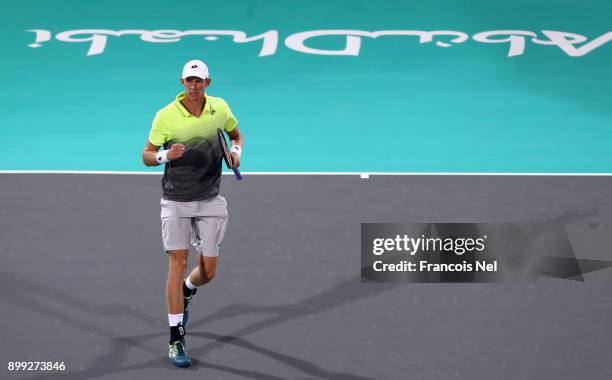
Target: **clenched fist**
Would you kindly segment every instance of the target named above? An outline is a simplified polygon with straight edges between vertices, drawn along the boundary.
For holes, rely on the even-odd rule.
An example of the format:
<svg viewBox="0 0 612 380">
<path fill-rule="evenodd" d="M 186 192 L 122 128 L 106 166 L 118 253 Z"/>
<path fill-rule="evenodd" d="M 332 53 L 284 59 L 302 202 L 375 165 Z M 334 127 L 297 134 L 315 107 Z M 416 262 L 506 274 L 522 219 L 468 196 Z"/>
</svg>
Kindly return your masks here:
<svg viewBox="0 0 612 380">
<path fill-rule="evenodd" d="M 168 151 L 167 156 L 168 160 L 175 160 L 181 158 L 183 155 L 185 150 L 185 146 L 182 144 L 175 144 L 171 146 L 171 147 Z"/>
</svg>

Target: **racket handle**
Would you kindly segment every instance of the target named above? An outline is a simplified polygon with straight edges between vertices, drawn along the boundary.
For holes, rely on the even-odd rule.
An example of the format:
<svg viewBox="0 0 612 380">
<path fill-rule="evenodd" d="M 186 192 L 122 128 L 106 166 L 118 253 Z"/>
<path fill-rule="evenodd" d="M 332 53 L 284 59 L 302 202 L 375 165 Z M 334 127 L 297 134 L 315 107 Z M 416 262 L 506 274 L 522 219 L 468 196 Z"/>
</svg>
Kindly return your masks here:
<svg viewBox="0 0 612 380">
<path fill-rule="evenodd" d="M 243 178 L 239 170 L 235 168 L 232 168 L 234 173 L 237 180 L 242 180 Z"/>
</svg>

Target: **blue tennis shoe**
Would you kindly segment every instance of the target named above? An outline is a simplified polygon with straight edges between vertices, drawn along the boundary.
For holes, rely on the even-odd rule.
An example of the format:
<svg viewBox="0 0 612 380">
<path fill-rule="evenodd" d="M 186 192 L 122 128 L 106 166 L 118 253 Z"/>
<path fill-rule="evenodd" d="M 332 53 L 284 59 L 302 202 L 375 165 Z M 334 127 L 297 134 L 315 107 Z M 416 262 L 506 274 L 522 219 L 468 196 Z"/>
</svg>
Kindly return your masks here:
<svg viewBox="0 0 612 380">
<path fill-rule="evenodd" d="M 184 368 L 188 367 L 192 365 L 192 360 L 187 354 L 185 350 L 185 345 L 183 339 L 178 341 L 172 342 L 169 346 L 169 356 L 174 366 Z"/>
</svg>

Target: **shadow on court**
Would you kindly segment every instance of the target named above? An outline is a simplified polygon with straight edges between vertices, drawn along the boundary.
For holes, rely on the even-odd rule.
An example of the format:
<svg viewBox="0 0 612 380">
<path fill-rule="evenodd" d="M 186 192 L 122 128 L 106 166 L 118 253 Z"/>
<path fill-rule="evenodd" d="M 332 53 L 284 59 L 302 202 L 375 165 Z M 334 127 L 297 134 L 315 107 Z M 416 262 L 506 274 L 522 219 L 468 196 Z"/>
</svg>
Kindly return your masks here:
<svg viewBox="0 0 612 380">
<path fill-rule="evenodd" d="M 420 176 L 393 177 L 305 176 L 247 177 L 239 184 L 224 177 L 221 191 L 229 201 L 230 224 L 221 255 L 218 277 L 197 294 L 187 332 L 188 353 L 195 359 L 192 369 L 174 369 L 166 358 L 168 333 L 164 294 L 167 261 L 161 248 L 158 176 L 33 175 L 2 175 L 0 214 L 0 318 L 3 343 L 0 347 L 1 361 L 66 361 L 66 372 L 20 373 L 27 378 L 118 379 L 181 377 L 187 379 L 401 379 L 409 374 L 416 379 L 437 378 L 503 379 L 538 378 L 572 379 L 588 370 L 591 380 L 612 377 L 606 356 L 612 349 L 610 281 L 610 253 L 597 248 L 612 243 L 606 222 L 612 221 L 612 179 L 605 177 L 484 177 Z M 496 284 L 363 284 L 360 280 L 360 226 L 361 222 L 419 223 L 452 222 L 502 222 L 522 224 L 546 222 L 565 226 L 563 232 L 550 234 L 570 241 L 584 282 L 553 278 L 532 283 Z M 580 240 L 582 228 L 590 229 L 594 238 Z M 543 232 L 535 229 L 516 238 Z M 583 223 L 594 216 L 601 222 Z"/>
<path fill-rule="evenodd" d="M 352 278 L 327 291 L 294 304 L 270 307 L 246 305 L 231 305 L 188 326 L 194 331 L 189 333 L 188 339 L 192 347 L 189 351 L 194 360 L 194 365 L 186 371 L 196 371 L 207 368 L 252 379 L 268 379 L 273 380 L 285 378 L 252 370 L 233 368 L 208 362 L 202 360 L 208 352 L 226 345 L 235 346 L 286 365 L 301 373 L 315 378 L 328 379 L 365 380 L 371 378 L 352 374 L 327 370 L 312 362 L 263 347 L 243 338 L 244 336 L 289 320 L 336 307 L 344 303 L 375 295 L 397 285 L 387 285 L 359 288 L 359 278 Z M 40 300 L 56 303 L 67 309 L 74 308 L 96 317 L 123 315 L 147 324 L 165 330 L 165 324 L 133 308 L 119 304 L 96 305 L 47 286 L 41 285 L 11 273 L 0 271 L 0 285 L 4 289 L 8 289 L 14 284 L 21 284 L 13 293 L 3 292 L 0 299 L 4 304 L 19 308 L 26 308 L 43 317 L 58 318 L 71 328 L 93 334 L 107 340 L 109 344 L 109 350 L 92 361 L 93 365 L 82 371 L 63 373 L 57 377 L 78 379 L 93 378 L 142 369 L 161 368 L 169 368 L 169 363 L 165 357 L 159 358 L 160 350 L 148 347 L 146 343 L 168 335 L 162 332 L 135 336 L 116 336 L 115 332 L 72 317 L 67 313 L 45 306 Z M 239 315 L 256 313 L 277 314 L 276 317 L 254 323 L 230 336 L 196 331 L 209 320 L 230 318 Z M 130 350 L 139 350 L 158 358 L 137 364 L 126 364 L 125 360 Z M 194 346 L 195 336 L 212 342 L 199 346 Z M 32 378 L 48 378 L 48 374 Z"/>
</svg>

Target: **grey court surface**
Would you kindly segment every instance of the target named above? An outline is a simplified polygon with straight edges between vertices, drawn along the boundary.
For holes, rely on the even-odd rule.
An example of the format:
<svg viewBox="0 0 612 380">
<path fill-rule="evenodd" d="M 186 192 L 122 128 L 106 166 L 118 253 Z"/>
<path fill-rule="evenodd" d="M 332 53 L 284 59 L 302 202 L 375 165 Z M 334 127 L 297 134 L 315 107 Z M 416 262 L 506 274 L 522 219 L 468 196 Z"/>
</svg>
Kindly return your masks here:
<svg viewBox="0 0 612 380">
<path fill-rule="evenodd" d="M 533 283 L 489 284 L 363 284 L 360 280 L 360 222 L 538 222 L 561 219 L 569 226 L 585 214 L 612 221 L 612 177 L 462 176 L 374 176 L 364 180 L 356 176 L 249 176 L 241 183 L 225 176 L 221 187 L 230 204 L 230 225 L 220 258 L 218 278 L 197 293 L 188 327 L 188 350 L 195 366 L 185 370 L 172 368 L 166 356 L 168 332 L 164 288 L 167 261 L 161 247 L 159 214 L 160 176 L 130 175 L 0 174 L 0 350 L 1 378 L 120 379 L 525 379 L 612 379 L 612 268 L 586 273 L 584 282 L 544 277 Z M 8 361 L 63 361 L 68 368 L 62 372 L 8 372 Z M 592 259 L 611 260 L 609 249 L 582 250 Z"/>
</svg>

